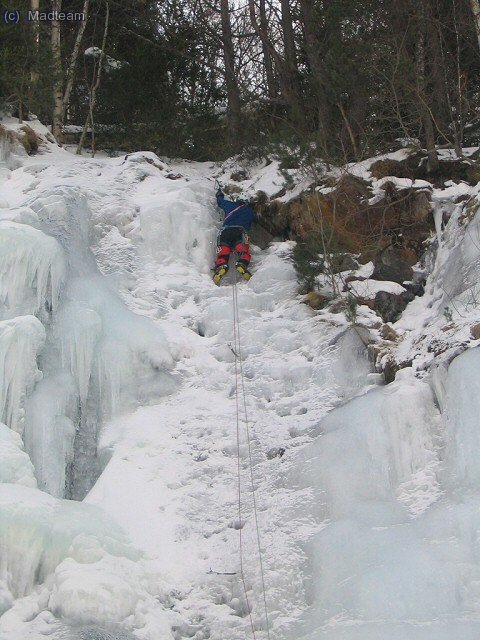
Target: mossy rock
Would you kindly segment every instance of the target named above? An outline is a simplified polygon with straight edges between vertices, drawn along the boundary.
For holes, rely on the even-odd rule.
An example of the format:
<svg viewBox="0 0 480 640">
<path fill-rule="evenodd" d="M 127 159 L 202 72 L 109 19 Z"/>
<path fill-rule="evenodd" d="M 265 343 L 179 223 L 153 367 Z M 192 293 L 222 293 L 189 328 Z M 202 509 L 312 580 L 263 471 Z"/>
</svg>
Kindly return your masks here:
<svg viewBox="0 0 480 640">
<path fill-rule="evenodd" d="M 28 155 L 34 155 L 38 151 L 39 147 L 40 141 L 36 133 L 31 127 L 27 125 L 23 125 L 20 129 L 18 136 L 19 141 L 20 141 Z"/>
<path fill-rule="evenodd" d="M 315 310 L 320 310 L 326 307 L 331 300 L 331 298 L 320 293 L 315 291 L 311 291 L 307 293 L 303 301 L 306 304 Z"/>
</svg>

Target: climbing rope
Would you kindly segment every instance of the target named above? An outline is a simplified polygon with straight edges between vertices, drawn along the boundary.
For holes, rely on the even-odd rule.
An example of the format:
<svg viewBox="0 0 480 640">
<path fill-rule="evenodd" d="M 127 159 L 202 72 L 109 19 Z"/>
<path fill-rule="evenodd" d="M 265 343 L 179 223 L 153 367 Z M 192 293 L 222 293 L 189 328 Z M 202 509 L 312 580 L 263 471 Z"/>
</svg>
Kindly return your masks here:
<svg viewBox="0 0 480 640">
<path fill-rule="evenodd" d="M 266 595 L 265 581 L 258 516 L 253 469 L 253 460 L 247 407 L 245 383 L 241 345 L 240 327 L 238 305 L 237 276 L 235 271 L 233 287 L 232 286 L 233 304 L 234 352 L 235 362 L 235 389 L 236 411 L 237 445 L 238 500 L 238 504 L 240 524 L 240 541 L 240 566 L 241 576 L 245 593 L 246 602 L 249 612 L 253 638 L 255 638 L 255 634 L 251 612 L 249 604 L 243 568 L 244 563 L 242 530 L 243 526 L 241 506 L 241 480 L 240 435 L 240 420 L 238 384 L 238 375 L 240 371 L 241 389 L 243 400 L 243 406 L 249 465 L 253 508 L 259 559 L 265 616 L 267 635 L 268 640 L 270 640 L 270 627 Z"/>
<path fill-rule="evenodd" d="M 232 289 L 233 293 L 233 302 L 234 312 L 233 316 L 234 332 L 234 346 L 233 351 L 235 359 L 235 391 L 236 413 L 237 460 L 238 496 L 239 542 L 240 574 L 243 586 L 246 604 L 249 615 L 250 623 L 254 640 L 256 639 L 255 631 L 245 578 L 244 569 L 243 538 L 243 521 L 241 499 L 241 468 L 240 445 L 240 417 L 239 404 L 238 375 L 239 371 L 238 364 L 237 316 L 235 312 L 236 294 L 236 275 L 235 282 Z"/>
</svg>

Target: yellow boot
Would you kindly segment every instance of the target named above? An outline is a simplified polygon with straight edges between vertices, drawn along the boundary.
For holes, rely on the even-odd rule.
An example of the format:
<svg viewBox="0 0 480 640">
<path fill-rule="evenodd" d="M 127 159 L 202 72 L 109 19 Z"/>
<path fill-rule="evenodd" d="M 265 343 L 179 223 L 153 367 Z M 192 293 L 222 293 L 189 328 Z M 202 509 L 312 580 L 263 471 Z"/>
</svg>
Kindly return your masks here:
<svg viewBox="0 0 480 640">
<path fill-rule="evenodd" d="M 245 266 L 242 263 L 238 263 L 236 267 L 237 272 L 241 274 L 244 279 L 248 281 L 252 276 L 252 275 Z"/>
<path fill-rule="evenodd" d="M 226 274 L 228 270 L 228 266 L 226 265 L 222 265 L 217 268 L 213 277 L 213 282 L 214 280 L 215 284 L 220 285 L 222 277 Z"/>
</svg>

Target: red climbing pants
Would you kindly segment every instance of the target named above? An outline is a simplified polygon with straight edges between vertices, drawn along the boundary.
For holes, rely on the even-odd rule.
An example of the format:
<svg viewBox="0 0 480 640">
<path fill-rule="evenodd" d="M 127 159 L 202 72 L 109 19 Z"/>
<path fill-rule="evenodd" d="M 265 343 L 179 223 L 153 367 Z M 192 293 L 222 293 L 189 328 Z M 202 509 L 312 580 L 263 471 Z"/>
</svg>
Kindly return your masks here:
<svg viewBox="0 0 480 640">
<path fill-rule="evenodd" d="M 234 250 L 237 254 L 237 264 L 242 264 L 247 268 L 251 258 L 248 236 L 242 226 L 227 226 L 221 230 L 217 240 L 218 252 L 215 264 L 215 268 L 224 265 L 228 265 L 230 255 Z"/>
</svg>

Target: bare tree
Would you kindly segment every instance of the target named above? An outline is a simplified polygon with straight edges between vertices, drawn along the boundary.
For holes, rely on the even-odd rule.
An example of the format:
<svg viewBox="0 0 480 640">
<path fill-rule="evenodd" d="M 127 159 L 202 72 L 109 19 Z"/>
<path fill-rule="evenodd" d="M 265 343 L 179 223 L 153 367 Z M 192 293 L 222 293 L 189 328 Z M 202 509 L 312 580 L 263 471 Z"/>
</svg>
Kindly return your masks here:
<svg viewBox="0 0 480 640">
<path fill-rule="evenodd" d="M 278 72 L 280 87 L 284 100 L 291 112 L 292 117 L 298 129 L 305 131 L 306 114 L 300 91 L 293 30 L 292 21 L 288 0 L 283 0 L 281 5 L 282 13 L 282 33 L 284 44 L 284 54 L 279 53 L 273 42 L 268 29 L 268 25 L 258 21 L 255 0 L 248 1 L 251 24 L 261 41 L 264 48 L 268 50 Z"/>
<path fill-rule="evenodd" d="M 87 23 L 88 12 L 89 8 L 89 0 L 84 0 L 83 11 L 84 19 L 80 22 L 75 41 L 66 76 L 66 85 L 63 97 L 62 124 L 63 124 L 68 106 L 75 76 L 75 69 L 77 64 L 81 43 Z"/>
<path fill-rule="evenodd" d="M 427 96 L 425 66 L 426 60 L 425 33 L 426 35 L 426 23 L 425 2 L 429 0 L 421 0 L 418 6 L 417 23 L 418 28 L 415 51 L 416 65 L 416 78 L 418 102 L 418 106 L 425 135 L 429 167 L 430 171 L 436 171 L 439 167 L 438 155 L 436 150 L 434 126 L 428 104 Z"/>
<path fill-rule="evenodd" d="M 230 19 L 230 10 L 228 0 L 220 0 L 222 36 L 225 70 L 225 77 L 227 92 L 229 141 L 232 147 L 238 142 L 240 132 L 241 110 L 240 95 L 235 70 L 235 56 L 232 35 L 232 31 Z"/>
<path fill-rule="evenodd" d="M 263 40 L 262 43 L 263 61 L 265 72 L 267 91 L 267 95 L 270 100 L 275 100 L 277 97 L 277 86 L 271 53 L 269 48 Z M 260 18 L 259 22 L 261 30 L 266 33 L 268 30 L 268 21 L 266 9 L 266 4 L 265 0 L 260 0 L 259 7 Z"/>
<path fill-rule="evenodd" d="M 108 33 L 110 9 L 109 2 L 105 0 L 105 5 L 106 9 L 104 29 L 101 47 L 98 58 L 98 65 L 94 64 L 94 72 L 92 78 L 92 82 L 89 93 L 89 108 L 78 146 L 76 151 L 77 155 L 81 155 L 89 125 L 90 123 L 92 139 L 92 156 L 95 152 L 95 138 L 94 117 L 93 117 L 97 94 L 98 89 L 100 85 L 102 71 L 104 63 L 106 42 Z"/>
</svg>

